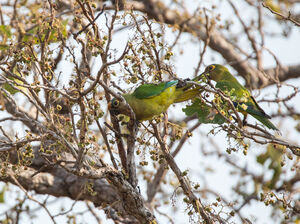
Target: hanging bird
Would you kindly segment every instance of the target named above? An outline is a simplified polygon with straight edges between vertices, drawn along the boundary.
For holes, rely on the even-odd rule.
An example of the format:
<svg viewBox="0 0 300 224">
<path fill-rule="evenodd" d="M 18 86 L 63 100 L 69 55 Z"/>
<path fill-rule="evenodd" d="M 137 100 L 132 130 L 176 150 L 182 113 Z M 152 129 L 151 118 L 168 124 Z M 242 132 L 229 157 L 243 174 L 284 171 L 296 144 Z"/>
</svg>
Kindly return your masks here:
<svg viewBox="0 0 300 224">
<path fill-rule="evenodd" d="M 200 86 L 192 88 L 194 85 L 189 83 L 188 85 L 184 80 L 182 81 L 175 80 L 171 81 L 164 82 L 157 84 L 144 84 L 135 89 L 134 93 L 128 94 L 124 94 L 122 95 L 126 101 L 130 106 L 136 115 L 136 119 L 140 121 L 151 120 L 155 116 L 167 111 L 168 108 L 171 104 L 186 101 L 195 97 L 200 94 Z M 130 112 L 126 106 L 126 103 L 114 98 L 108 105 L 109 109 L 113 115 L 123 114 L 129 116 L 130 116 Z M 192 80 L 193 81 L 197 81 L 200 79 L 200 75 Z M 190 81 L 188 79 L 185 81 Z"/>
<path fill-rule="evenodd" d="M 239 83 L 235 77 L 229 72 L 227 68 L 221 65 L 217 64 L 214 64 L 207 66 L 205 70 L 201 75 L 206 75 L 208 79 L 214 80 L 216 83 L 215 87 L 221 90 L 230 92 L 230 95 L 236 98 L 236 101 L 234 98 L 233 103 L 237 110 L 245 115 L 244 120 L 245 123 L 245 120 L 248 113 L 263 124 L 270 129 L 276 130 L 278 131 L 277 127 L 269 120 L 271 117 L 265 113 L 263 109 L 261 108 L 247 89 Z"/>
</svg>

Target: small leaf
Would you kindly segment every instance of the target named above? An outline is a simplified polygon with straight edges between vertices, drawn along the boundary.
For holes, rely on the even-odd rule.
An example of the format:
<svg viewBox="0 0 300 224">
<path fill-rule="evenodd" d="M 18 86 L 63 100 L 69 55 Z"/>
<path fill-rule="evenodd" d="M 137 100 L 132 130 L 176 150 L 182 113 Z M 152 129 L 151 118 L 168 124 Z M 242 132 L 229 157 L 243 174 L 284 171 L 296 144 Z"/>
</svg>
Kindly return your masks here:
<svg viewBox="0 0 300 224">
<path fill-rule="evenodd" d="M 5 50 L 9 49 L 9 46 L 5 44 L 0 44 L 0 50 Z"/>
<path fill-rule="evenodd" d="M 61 32 L 63 37 L 66 38 L 67 38 L 68 33 L 67 29 L 68 21 L 67 19 L 61 22 Z"/>
<path fill-rule="evenodd" d="M 3 187 L 1 191 L 0 192 L 0 203 L 4 203 L 5 201 L 5 197 L 4 199 L 6 188 L 7 187 Z"/>
<path fill-rule="evenodd" d="M 0 34 L 5 36 L 9 38 L 11 38 L 12 34 L 11 31 L 11 27 L 9 26 L 4 25 L 0 25 Z"/>
<path fill-rule="evenodd" d="M 215 109 L 207 105 L 197 98 L 193 103 L 192 105 L 188 105 L 186 108 L 182 109 L 184 113 L 188 116 L 192 116 L 192 115 L 196 114 L 199 120 L 199 122 L 204 123 L 218 124 L 222 124 L 226 121 L 225 120 L 220 114 L 219 115 Z"/>
<path fill-rule="evenodd" d="M 3 85 L 3 86 L 5 90 L 7 90 L 10 94 L 14 95 L 15 93 L 19 92 L 19 91 L 13 88 L 10 84 L 6 83 Z"/>
<path fill-rule="evenodd" d="M 3 85 L 4 89 L 8 91 L 9 93 L 13 95 L 14 94 L 18 92 L 20 91 L 16 89 L 19 89 L 23 91 L 26 91 L 26 88 L 18 85 L 19 84 L 21 84 L 22 86 L 23 82 L 22 81 L 16 78 L 14 78 L 10 76 L 7 77 L 7 78 L 14 81 L 16 83 L 12 84 L 14 83 L 6 83 Z M 21 77 L 21 74 L 19 72 L 15 71 L 14 71 L 17 76 Z M 13 88 L 14 87 L 16 88 Z"/>
<path fill-rule="evenodd" d="M 276 184 L 280 178 L 280 177 L 282 173 L 282 167 L 281 169 L 283 159 L 283 155 L 285 150 L 285 146 L 280 145 L 276 144 L 269 144 L 267 147 L 267 151 L 257 156 L 257 162 L 261 164 L 262 165 L 268 165 L 267 167 L 268 169 L 273 171 L 273 174 L 271 178 L 266 182 L 266 186 L 271 189 L 275 188 Z M 265 162 L 268 161 L 268 163 Z"/>
</svg>

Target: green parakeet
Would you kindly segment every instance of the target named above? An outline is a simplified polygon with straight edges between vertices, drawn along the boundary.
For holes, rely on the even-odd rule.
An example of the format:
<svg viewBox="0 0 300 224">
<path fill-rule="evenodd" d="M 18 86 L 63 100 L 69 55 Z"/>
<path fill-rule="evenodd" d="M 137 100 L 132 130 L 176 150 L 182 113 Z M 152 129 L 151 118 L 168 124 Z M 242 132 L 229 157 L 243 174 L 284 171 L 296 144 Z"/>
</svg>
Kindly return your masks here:
<svg viewBox="0 0 300 224">
<path fill-rule="evenodd" d="M 229 72 L 227 68 L 221 65 L 217 64 L 213 64 L 208 66 L 207 66 L 205 70 L 202 75 L 206 74 L 207 78 L 215 81 L 216 83 L 215 87 L 220 89 L 220 90 L 229 92 L 233 99 L 233 103 L 237 110 L 245 115 L 249 114 L 259 121 L 263 124 L 270 129 L 276 130 L 278 131 L 277 127 L 272 123 L 269 120 L 271 117 L 265 113 L 263 109 L 259 106 L 253 97 L 247 89 L 239 83 L 235 77 Z"/>
<path fill-rule="evenodd" d="M 194 86 L 192 84 L 188 84 L 184 81 L 173 80 L 175 81 L 170 81 L 164 82 L 157 84 L 144 84 L 137 87 L 133 93 L 127 94 L 122 95 L 130 106 L 134 112 L 137 120 L 141 121 L 150 120 L 155 116 L 160 114 L 166 111 L 171 104 L 186 101 L 195 97 L 200 93 L 200 87 L 196 87 L 192 88 Z M 127 108 L 125 102 L 121 102 L 115 98 L 109 103 L 108 107 L 112 114 L 116 115 L 119 114 L 123 114 L 129 116 L 130 112 Z M 192 80 L 193 81 L 197 81 L 200 79 L 200 75 Z"/>
</svg>

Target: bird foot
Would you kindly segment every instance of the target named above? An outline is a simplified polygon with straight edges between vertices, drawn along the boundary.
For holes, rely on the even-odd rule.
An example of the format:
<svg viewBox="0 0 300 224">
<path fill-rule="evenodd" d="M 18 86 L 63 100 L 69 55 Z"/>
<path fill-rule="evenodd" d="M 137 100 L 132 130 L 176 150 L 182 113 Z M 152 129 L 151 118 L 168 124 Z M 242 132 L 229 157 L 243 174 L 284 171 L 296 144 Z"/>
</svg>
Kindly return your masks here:
<svg viewBox="0 0 300 224">
<path fill-rule="evenodd" d="M 244 126 L 242 127 L 247 126 L 247 122 L 246 118 L 247 118 L 246 115 L 242 121 L 242 126 Z"/>
<path fill-rule="evenodd" d="M 127 126 L 129 130 L 130 129 L 132 128 L 133 131 L 134 129 L 135 134 L 138 130 L 138 127 L 140 122 L 137 120 L 135 120 L 135 122 L 132 120 L 130 120 L 127 125 L 129 126 Z"/>
<path fill-rule="evenodd" d="M 176 88 L 181 88 L 187 85 L 186 84 L 187 81 L 191 81 L 188 77 L 187 79 L 181 80 L 179 80 L 176 86 Z"/>
</svg>

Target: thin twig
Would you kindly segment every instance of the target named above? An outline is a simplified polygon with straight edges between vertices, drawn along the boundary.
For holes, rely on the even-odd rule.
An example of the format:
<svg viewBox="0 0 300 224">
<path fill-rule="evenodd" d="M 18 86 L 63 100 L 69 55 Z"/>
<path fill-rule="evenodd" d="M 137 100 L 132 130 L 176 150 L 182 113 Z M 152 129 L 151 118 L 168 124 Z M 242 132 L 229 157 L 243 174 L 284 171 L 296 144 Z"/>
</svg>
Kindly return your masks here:
<svg viewBox="0 0 300 224">
<path fill-rule="evenodd" d="M 263 7 L 267 8 L 270 12 L 280 17 L 285 20 L 291 21 L 293 23 L 297 26 L 300 26 L 300 23 L 296 21 L 292 18 L 291 17 L 291 13 L 289 10 L 288 16 L 285 16 L 278 12 L 274 11 L 271 7 L 267 5 L 264 2 L 262 3 Z"/>
</svg>

